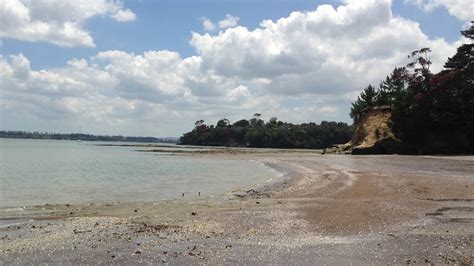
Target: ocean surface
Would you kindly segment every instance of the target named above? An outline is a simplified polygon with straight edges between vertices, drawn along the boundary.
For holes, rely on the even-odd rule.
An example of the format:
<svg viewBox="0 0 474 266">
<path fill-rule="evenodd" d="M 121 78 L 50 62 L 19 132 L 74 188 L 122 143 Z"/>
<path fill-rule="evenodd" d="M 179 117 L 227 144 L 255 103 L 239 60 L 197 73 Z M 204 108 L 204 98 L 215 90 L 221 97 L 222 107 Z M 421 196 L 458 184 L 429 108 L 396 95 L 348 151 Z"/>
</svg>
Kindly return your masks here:
<svg viewBox="0 0 474 266">
<path fill-rule="evenodd" d="M 238 189 L 245 189 L 261 185 L 278 175 L 273 169 L 254 161 L 200 158 L 196 156 L 173 156 L 148 152 L 137 152 L 148 148 L 115 146 L 96 146 L 96 144 L 108 144 L 104 142 L 87 142 L 51 140 L 0 139 L 0 207 L 27 206 L 45 204 L 105 202 L 145 202 L 165 200 L 182 199 L 182 193 L 186 194 L 184 199 L 196 198 L 200 191 L 202 197 L 212 197 Z"/>
</svg>

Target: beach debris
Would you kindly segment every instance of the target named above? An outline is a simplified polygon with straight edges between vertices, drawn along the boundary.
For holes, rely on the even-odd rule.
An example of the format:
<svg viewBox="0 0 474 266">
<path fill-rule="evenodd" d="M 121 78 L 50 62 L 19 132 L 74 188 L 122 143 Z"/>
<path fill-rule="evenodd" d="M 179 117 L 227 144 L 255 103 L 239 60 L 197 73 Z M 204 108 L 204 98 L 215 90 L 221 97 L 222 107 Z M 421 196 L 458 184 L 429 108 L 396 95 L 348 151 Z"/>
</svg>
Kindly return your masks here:
<svg viewBox="0 0 474 266">
<path fill-rule="evenodd" d="M 195 212 L 191 212 L 191 216 L 192 215 L 194 216 L 198 214 Z"/>
<path fill-rule="evenodd" d="M 134 254 L 138 255 L 142 253 L 140 250 L 136 250 Z"/>
<path fill-rule="evenodd" d="M 93 231 L 91 230 L 83 230 L 73 229 L 73 233 L 76 234 L 84 233 L 91 232 Z"/>
<path fill-rule="evenodd" d="M 138 212 L 138 209 L 135 209 L 134 212 Z"/>
<path fill-rule="evenodd" d="M 232 245 L 226 245 L 225 248 L 228 249 L 232 249 Z"/>
</svg>

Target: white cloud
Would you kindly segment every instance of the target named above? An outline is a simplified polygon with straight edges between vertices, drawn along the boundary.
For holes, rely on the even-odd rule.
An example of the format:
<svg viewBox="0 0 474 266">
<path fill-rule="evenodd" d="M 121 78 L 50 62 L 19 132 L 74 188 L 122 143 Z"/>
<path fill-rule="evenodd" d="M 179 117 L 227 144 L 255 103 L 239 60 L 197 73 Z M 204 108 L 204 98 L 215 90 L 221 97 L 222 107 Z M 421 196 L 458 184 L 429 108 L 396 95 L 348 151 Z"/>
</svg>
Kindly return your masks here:
<svg viewBox="0 0 474 266">
<path fill-rule="evenodd" d="M 136 15 L 129 9 L 125 9 L 127 10 L 120 10 L 115 14 L 111 17 L 120 22 L 126 22 L 133 21 L 136 19 Z"/>
<path fill-rule="evenodd" d="M 216 29 L 216 25 L 208 18 L 207 17 L 203 17 L 201 18 L 203 27 L 205 31 L 214 31 Z"/>
<path fill-rule="evenodd" d="M 391 15 L 391 1 L 364 0 L 366 1 L 350 1 L 336 9 L 329 5 L 321 5 L 314 12 L 293 12 L 288 17 L 273 21 L 263 21 L 260 28 L 252 30 L 240 26 L 228 29 L 215 35 L 193 33 L 191 43 L 196 49 L 198 54 L 202 59 L 202 67 L 220 76 L 248 82 L 255 80 L 269 80 L 268 85 L 259 85 L 268 92 L 294 95 L 303 93 L 318 94 L 337 94 L 360 88 L 381 79 L 396 66 L 406 65 L 406 55 L 413 50 L 425 47 L 433 47 L 433 70 L 439 70 L 448 56 L 453 54 L 458 43 L 452 44 L 440 39 L 431 39 L 423 33 L 416 22 Z"/>
<path fill-rule="evenodd" d="M 318 6 L 316 10 L 308 12 L 295 12 L 276 21 L 265 20 L 257 29 L 250 29 L 240 26 L 229 28 L 213 35 L 193 33 L 190 43 L 196 50 L 196 56 L 183 58 L 176 52 L 164 50 L 137 54 L 113 50 L 99 52 L 91 58 L 70 59 L 66 67 L 60 68 L 35 70 L 31 69 L 29 60 L 21 54 L 8 57 L 0 57 L 0 77 L 2 97 L 0 104 L 0 120 L 3 128 L 11 128 L 20 121 L 42 128 L 52 124 L 61 128 L 73 127 L 82 124 L 96 133 L 112 133 L 150 135 L 177 135 L 191 128 L 196 120 L 203 119 L 212 123 L 223 117 L 233 120 L 249 117 L 256 112 L 278 117 L 282 120 L 296 122 L 329 120 L 347 120 L 350 103 L 363 87 L 371 83 L 375 85 L 396 66 L 404 66 L 407 62 L 406 55 L 413 50 L 425 47 L 432 47 L 433 70 L 437 71 L 461 42 L 449 43 L 442 39 L 431 39 L 423 33 L 416 22 L 392 15 L 390 0 L 351 0 L 336 8 L 329 5 Z M 108 132 L 120 129 L 127 132 Z M 34 121 L 47 121 L 41 125 Z"/>
<path fill-rule="evenodd" d="M 233 16 L 229 14 L 226 14 L 226 18 L 222 20 L 221 19 L 218 23 L 219 28 L 224 29 L 234 27 L 238 25 L 239 19 L 238 17 Z"/>
<path fill-rule="evenodd" d="M 135 14 L 129 9 L 124 10 L 121 2 L 109 0 L 85 1 L 63 1 L 59 0 L 43 1 L 15 0 L 5 0 L 0 2 L 0 38 L 11 38 L 24 41 L 35 42 L 39 41 L 48 42 L 59 46 L 72 47 L 78 46 L 93 47 L 95 46 L 92 36 L 84 27 L 87 20 L 95 16 L 109 16 L 118 21 L 129 21 L 135 19 Z"/>
<path fill-rule="evenodd" d="M 443 6 L 447 9 L 450 15 L 457 17 L 461 21 L 469 22 L 474 19 L 474 1 L 470 0 L 405 0 L 405 2 L 409 2 L 414 4 L 418 6 L 427 12 L 431 12 L 436 8 Z"/>
</svg>

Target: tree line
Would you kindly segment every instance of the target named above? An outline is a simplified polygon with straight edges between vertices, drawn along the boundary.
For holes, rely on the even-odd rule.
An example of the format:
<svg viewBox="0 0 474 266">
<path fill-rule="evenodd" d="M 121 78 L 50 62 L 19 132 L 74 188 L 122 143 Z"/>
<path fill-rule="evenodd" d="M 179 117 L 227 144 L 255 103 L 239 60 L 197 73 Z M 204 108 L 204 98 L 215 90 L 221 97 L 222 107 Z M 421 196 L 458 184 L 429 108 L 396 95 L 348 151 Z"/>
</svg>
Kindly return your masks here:
<svg viewBox="0 0 474 266">
<path fill-rule="evenodd" d="M 99 141 L 122 142 L 144 142 L 157 143 L 155 142 L 164 143 L 176 143 L 177 140 L 173 138 L 166 138 L 144 137 L 123 136 L 119 135 L 114 136 L 102 135 L 96 135 L 76 133 L 63 134 L 59 133 L 38 132 L 16 131 L 0 131 L 0 138 L 32 139 L 41 139 L 64 140 L 70 140 L 93 141 Z"/>
<path fill-rule="evenodd" d="M 368 109 L 378 106 L 389 106 L 392 110 L 393 130 L 403 145 L 402 152 L 409 153 L 474 153 L 474 43 L 474 20 L 469 29 L 460 32 L 471 42 L 462 45 L 458 48 L 456 54 L 448 59 L 444 66 L 444 70 L 438 73 L 433 73 L 430 69 L 431 62 L 429 56 L 431 51 L 428 47 L 414 51 L 408 56 L 410 62 L 404 67 L 395 68 L 390 75 L 383 80 L 377 88 L 371 85 L 365 88 L 356 101 L 352 103 L 350 114 L 355 124 Z"/>
<path fill-rule="evenodd" d="M 280 121 L 274 117 L 266 122 L 261 119 L 261 114 L 257 113 L 250 120 L 242 119 L 232 124 L 229 120 L 224 118 L 220 120 L 214 125 L 206 125 L 203 120 L 196 121 L 195 126 L 193 130 L 184 134 L 180 139 L 180 144 L 193 145 L 220 146 L 238 147 L 279 148 L 294 148 L 323 149 L 335 143 L 344 143 L 350 140 L 352 135 L 352 127 L 346 123 L 340 122 L 330 122 L 324 121 L 319 124 L 313 123 L 294 124 Z"/>
</svg>

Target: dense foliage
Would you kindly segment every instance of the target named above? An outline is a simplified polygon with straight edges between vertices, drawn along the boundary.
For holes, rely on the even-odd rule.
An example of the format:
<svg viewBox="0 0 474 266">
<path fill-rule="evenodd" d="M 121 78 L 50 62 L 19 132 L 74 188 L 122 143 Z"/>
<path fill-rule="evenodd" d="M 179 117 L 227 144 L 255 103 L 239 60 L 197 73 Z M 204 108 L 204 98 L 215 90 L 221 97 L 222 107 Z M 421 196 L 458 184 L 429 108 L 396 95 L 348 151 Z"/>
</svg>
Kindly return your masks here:
<svg viewBox="0 0 474 266">
<path fill-rule="evenodd" d="M 260 119 L 260 114 L 255 114 L 253 118 L 249 120 L 240 120 L 232 124 L 226 119 L 219 120 L 216 125 L 207 126 L 203 120 L 197 121 L 193 130 L 183 135 L 180 139 L 181 144 L 195 145 L 218 146 L 247 147 L 295 148 L 311 148 L 322 149 L 336 143 L 344 143 L 350 140 L 352 133 L 351 128 L 347 123 L 328 122 L 324 121 L 319 125 L 315 123 L 296 124 L 286 123 L 273 118 L 266 122 Z"/>
<path fill-rule="evenodd" d="M 0 138 L 7 138 L 30 139 L 43 139 L 66 140 L 71 140 L 94 141 L 104 141 L 137 142 L 149 142 L 172 143 L 176 143 L 177 140 L 173 138 L 165 138 L 143 137 L 112 136 L 102 135 L 94 135 L 77 133 L 65 134 L 55 133 L 37 132 L 15 131 L 0 131 Z"/>
<path fill-rule="evenodd" d="M 404 145 L 404 151 L 411 153 L 474 153 L 474 45 L 472 41 L 474 37 L 474 21 L 470 29 L 460 32 L 471 42 L 462 45 L 457 49 L 457 53 L 446 62 L 444 70 L 435 74 L 430 71 L 429 48 L 425 48 L 412 52 L 408 58 L 412 60 L 406 67 L 396 68 L 380 85 L 377 89 L 371 85 L 366 88 L 352 105 L 350 114 L 355 124 L 367 109 L 377 106 L 391 106 L 393 113 L 393 128 Z"/>
</svg>

